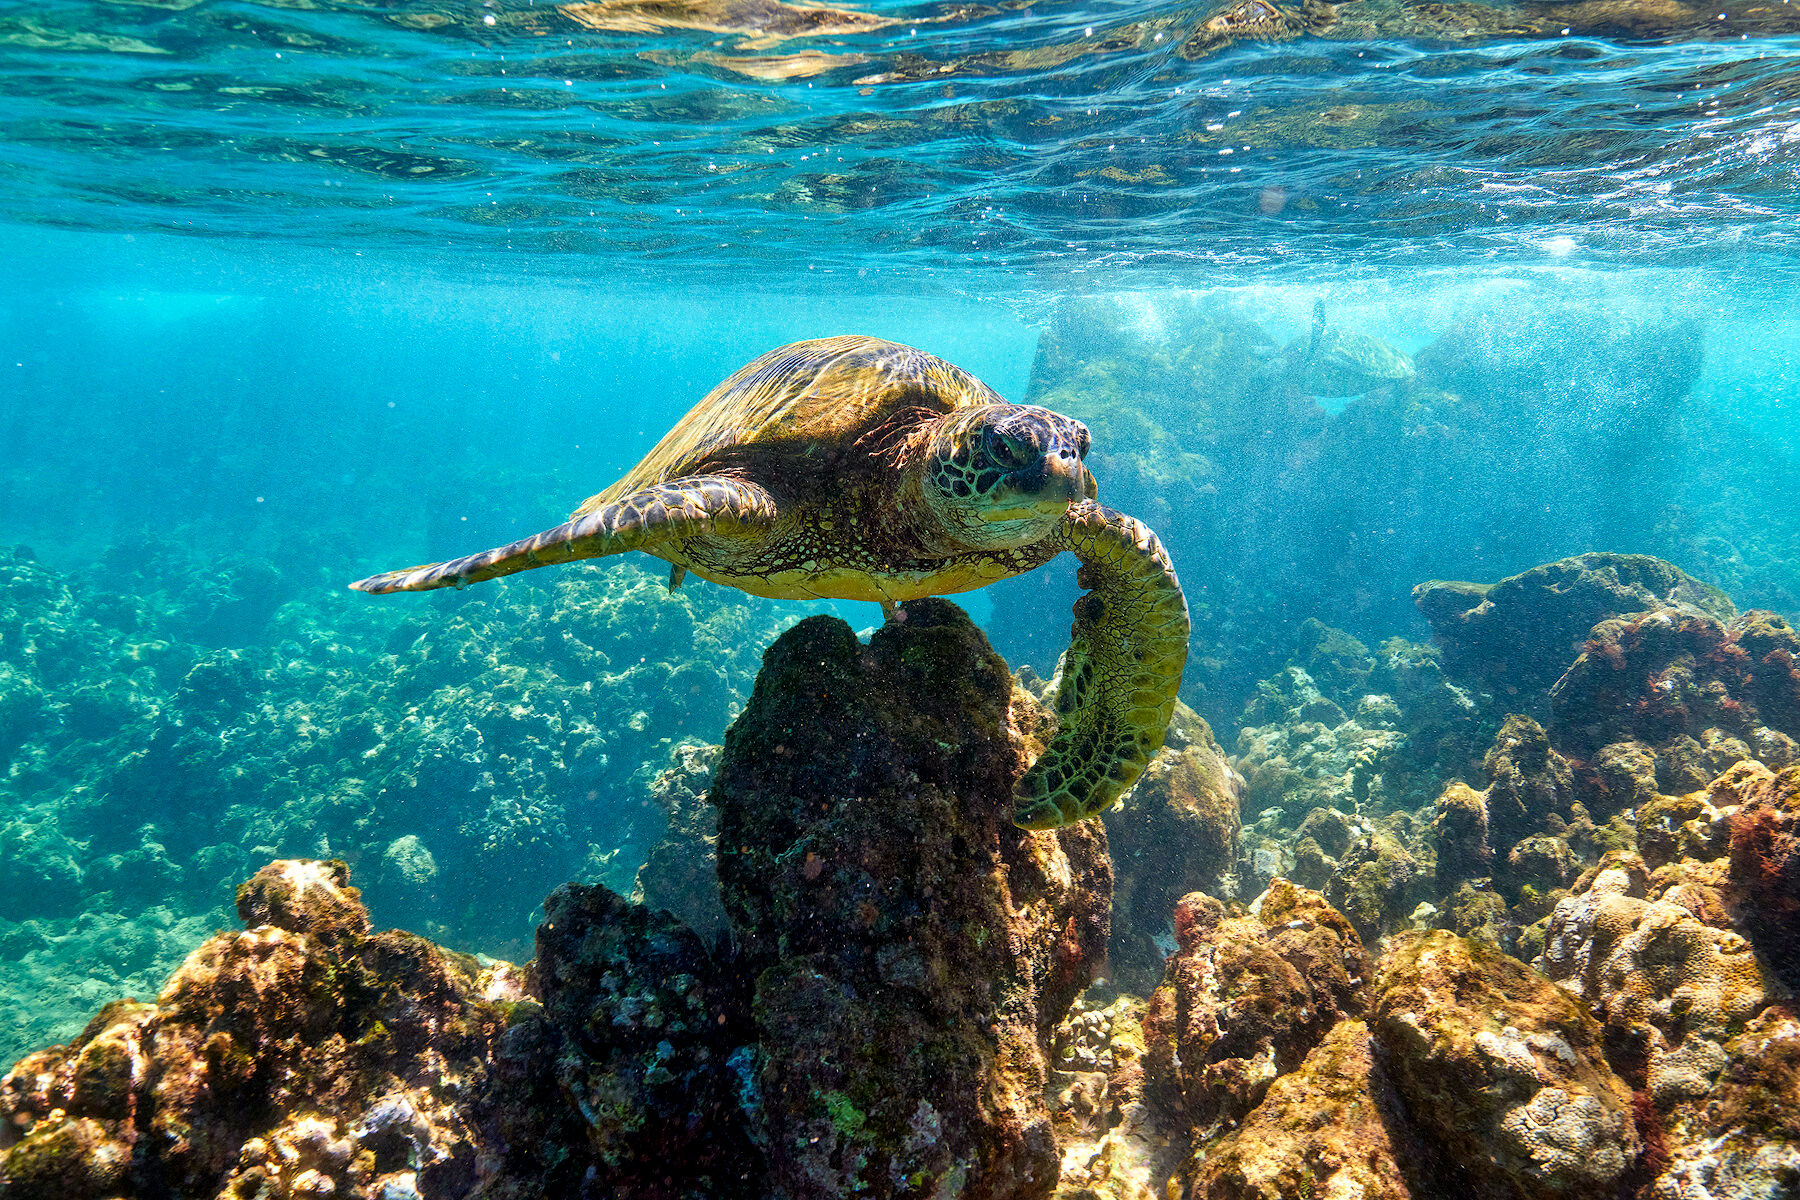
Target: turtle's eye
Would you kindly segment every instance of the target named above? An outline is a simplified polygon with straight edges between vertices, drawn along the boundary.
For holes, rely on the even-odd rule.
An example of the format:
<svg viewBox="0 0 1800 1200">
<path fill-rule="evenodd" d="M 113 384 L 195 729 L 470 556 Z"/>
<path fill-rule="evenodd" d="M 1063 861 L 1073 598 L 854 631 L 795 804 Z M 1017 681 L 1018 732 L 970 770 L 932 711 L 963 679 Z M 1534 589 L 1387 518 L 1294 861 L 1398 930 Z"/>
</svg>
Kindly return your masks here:
<svg viewBox="0 0 1800 1200">
<path fill-rule="evenodd" d="M 1035 451 L 1027 445 L 990 426 L 984 435 L 984 450 L 989 460 L 997 465 L 1005 467 L 1017 467 L 1027 465 L 1035 458 Z"/>
</svg>

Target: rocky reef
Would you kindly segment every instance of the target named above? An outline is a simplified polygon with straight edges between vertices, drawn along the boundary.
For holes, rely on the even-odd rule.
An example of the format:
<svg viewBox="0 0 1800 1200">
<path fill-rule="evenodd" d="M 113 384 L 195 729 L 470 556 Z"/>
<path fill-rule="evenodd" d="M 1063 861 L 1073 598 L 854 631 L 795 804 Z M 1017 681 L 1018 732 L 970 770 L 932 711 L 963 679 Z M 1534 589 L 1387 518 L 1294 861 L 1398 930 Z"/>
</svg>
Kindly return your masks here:
<svg viewBox="0 0 1800 1200">
<path fill-rule="evenodd" d="M 1011 781 L 1044 743 L 1053 718 L 954 605 L 919 601 L 863 643 L 835 617 L 806 619 L 775 642 L 721 748 L 684 748 L 646 792 L 670 817 L 632 901 L 599 883 L 566 884 L 549 895 L 528 967 L 453 954 L 409 933 L 375 933 L 343 862 L 279 860 L 238 890 L 243 932 L 217 935 L 189 956 L 153 1002 L 112 1002 L 72 1042 L 28 1055 L 0 1084 L 0 1197 L 300 1196 L 541 1198 L 676 1197 L 1362 1198 L 1687 1200 L 1698 1193 L 1775 1200 L 1800 1186 L 1800 1013 L 1796 1009 L 1800 764 L 1788 764 L 1785 627 L 1767 614 L 1740 614 L 1669 565 L 1591 554 L 1485 590 L 1515 599 L 1516 667 L 1456 642 L 1487 617 L 1444 624 L 1438 648 L 1389 641 L 1378 654 L 1324 625 L 1256 698 L 1236 760 L 1185 710 L 1144 781 L 1104 820 L 1043 834 L 1010 825 Z M 1566 615 L 1572 593 L 1652 605 L 1631 613 L 1601 603 L 1585 636 L 1528 614 L 1532 595 Z M 1241 826 L 1237 805 L 1271 777 L 1286 800 Z M 1312 769 L 1272 776 L 1273 754 L 1325 739 Z"/>
<path fill-rule="evenodd" d="M 218 935 L 193 952 L 153 1004 L 111 1004 L 73 1043 L 26 1057 L 0 1088 L 0 1196 L 307 1196 L 658 1197 L 900 1195 L 1043 1196 L 1055 1185 L 1059 1158 L 1046 1095 L 1050 1035 L 1105 957 L 1111 877 L 1101 826 L 1033 834 L 1011 826 L 1012 783 L 1050 723 L 958 608 L 923 601 L 864 645 L 835 617 L 803 621 L 769 649 L 757 689 L 727 738 L 709 794 L 718 811 L 720 893 L 732 941 L 711 944 L 674 916 L 625 900 L 603 885 L 567 885 L 549 896 L 529 969 L 452 955 L 409 933 L 375 933 L 343 862 L 282 860 L 239 890 L 244 933 Z"/>
<path fill-rule="evenodd" d="M 92 1200 L 119 1196 L 200 1195 L 232 1198 L 349 1195 L 395 1197 L 465 1194 L 487 1150 L 477 1109 L 489 1081 L 497 1041 L 525 992 L 515 969 L 448 954 L 422 938 L 395 931 L 371 933 L 366 911 L 343 863 L 285 860 L 266 866 L 237 892 L 244 931 L 216 935 L 189 956 L 151 1004 L 124 999 L 104 1006 L 73 1042 L 25 1057 L 0 1085 L 0 1194 L 25 1200 Z"/>
</svg>

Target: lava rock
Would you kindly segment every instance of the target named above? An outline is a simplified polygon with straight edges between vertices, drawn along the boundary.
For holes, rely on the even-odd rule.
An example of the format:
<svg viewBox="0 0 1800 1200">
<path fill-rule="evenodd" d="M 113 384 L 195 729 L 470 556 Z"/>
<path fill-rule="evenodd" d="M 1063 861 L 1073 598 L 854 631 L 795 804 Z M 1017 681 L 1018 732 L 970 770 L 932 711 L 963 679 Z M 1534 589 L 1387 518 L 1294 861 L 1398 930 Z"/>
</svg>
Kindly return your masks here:
<svg viewBox="0 0 1800 1200">
<path fill-rule="evenodd" d="M 725 911 L 752 985 L 757 1052 L 745 1069 L 760 1100 L 748 1117 L 768 1154 L 771 1190 L 797 1198 L 928 1193 L 937 1188 L 995 1197 L 1045 1196 L 1056 1183 L 1058 1154 L 1044 1096 L 1049 1036 L 1105 956 L 1111 881 L 1104 831 L 1095 821 L 1044 834 L 1013 827 L 1011 787 L 1042 724 L 983 636 L 956 606 L 936 600 L 910 603 L 865 646 L 835 617 L 803 620 L 770 647 L 746 712 L 728 730 L 711 795 L 719 810 L 720 880 Z"/>
</svg>

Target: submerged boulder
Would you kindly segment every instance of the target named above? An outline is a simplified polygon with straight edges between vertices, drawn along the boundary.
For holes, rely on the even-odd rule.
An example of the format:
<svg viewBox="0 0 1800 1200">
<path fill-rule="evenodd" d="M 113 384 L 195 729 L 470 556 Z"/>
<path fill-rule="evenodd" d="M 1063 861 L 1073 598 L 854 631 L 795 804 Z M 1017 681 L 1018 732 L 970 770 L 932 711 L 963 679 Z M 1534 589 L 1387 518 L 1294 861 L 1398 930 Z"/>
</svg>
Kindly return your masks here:
<svg viewBox="0 0 1800 1200">
<path fill-rule="evenodd" d="M 761 1194 L 761 1157 L 746 1131 L 733 1055 L 747 1037 L 747 1014 L 735 975 L 714 962 L 700 936 L 669 914 L 631 903 L 602 885 L 567 884 L 547 898 L 531 977 L 543 1011 L 527 1015 L 501 1050 L 511 1088 L 497 1090 L 490 1109 L 513 1123 L 511 1185 L 541 1187 L 546 1200 L 571 1192 L 582 1197 L 681 1197 L 752 1200 Z M 573 1161 L 561 1170 L 534 1172 L 528 1157 L 538 1148 L 561 1144 Z"/>
<path fill-rule="evenodd" d="M 1357 1198 L 1361 1200 L 1413 1200 L 1399 1162 L 1414 1150 L 1405 1130 L 1384 1119 L 1394 1105 L 1389 1081 L 1373 1056 L 1368 1027 L 1359 1019 L 1341 1020 L 1295 1070 L 1279 1078 L 1239 1128 L 1197 1156 L 1190 1200 L 1288 1200 L 1304 1196 Z"/>
<path fill-rule="evenodd" d="M 1202 718 L 1190 711 L 1179 712 L 1167 746 L 1154 757 L 1142 777 L 1103 818 L 1115 874 L 1109 968 L 1114 981 L 1135 993 L 1147 994 L 1160 980 L 1168 946 L 1172 944 L 1171 913 L 1179 897 L 1196 890 L 1219 894 L 1236 863 L 1241 825 L 1240 800 L 1244 785 Z"/>
<path fill-rule="evenodd" d="M 1662 560 L 1646 555 L 1588 553 L 1545 564 L 1490 585 L 1434 580 L 1416 585 L 1412 595 L 1444 654 L 1445 668 L 1508 696 L 1535 693 L 1555 682 L 1574 660 L 1591 628 L 1602 620 L 1627 614 L 1672 609 L 1706 614 L 1724 622 L 1736 611 L 1725 594 Z"/>
<path fill-rule="evenodd" d="M 719 809 L 719 870 L 724 906 L 751 988 L 756 1048 L 742 1069 L 756 1100 L 745 1112 L 753 1133 L 768 1150 L 770 1191 L 792 1197 L 923 1195 L 1042 1196 L 1056 1184 L 1058 1153 L 1044 1096 L 1049 1035 L 1105 957 L 1111 877 L 1103 828 L 1092 821 L 1054 832 L 1026 832 L 1011 825 L 1012 782 L 1042 729 L 1042 715 L 961 610 L 936 600 L 911 603 L 863 646 L 841 620 L 818 616 L 799 623 L 770 648 L 747 709 L 728 732 L 710 796 Z"/>
<path fill-rule="evenodd" d="M 237 903 L 248 929 L 214 936 L 187 959 L 153 1005 L 124 1000 L 105 1006 L 75 1041 L 26 1056 L 0 1084 L 0 1194 L 11 1200 L 73 1200 L 144 1196 L 462 1196 L 470 1193 L 494 1151 L 477 1118 L 495 1043 L 524 994 L 517 974 L 504 963 L 484 966 L 401 931 L 370 933 L 366 912 L 342 862 L 280 861 L 266 867 L 240 889 Z"/>
<path fill-rule="evenodd" d="M 1510 1200 L 1593 1197 L 1612 1194 L 1636 1159 L 1638 1143 L 1630 1089 L 1613 1073 L 1601 1051 L 1601 1029 L 1573 997 L 1515 958 L 1450 933 L 1436 932 L 1403 940 L 1384 955 L 1376 985 L 1377 999 L 1370 1024 L 1409 1120 L 1443 1151 L 1440 1161 L 1416 1164 L 1415 1195 L 1461 1194 Z"/>
<path fill-rule="evenodd" d="M 1253 917 L 1199 892 L 1183 898 L 1174 914 L 1178 951 L 1169 959 L 1163 983 L 1151 997 L 1144 1020 L 1146 1093 L 1150 1101 L 1201 1142 L 1234 1125 L 1255 1107 L 1278 1076 L 1297 1067 L 1339 1019 L 1364 1012 L 1367 969 L 1363 945 L 1350 923 L 1316 894 L 1278 878 L 1260 900 Z"/>
</svg>

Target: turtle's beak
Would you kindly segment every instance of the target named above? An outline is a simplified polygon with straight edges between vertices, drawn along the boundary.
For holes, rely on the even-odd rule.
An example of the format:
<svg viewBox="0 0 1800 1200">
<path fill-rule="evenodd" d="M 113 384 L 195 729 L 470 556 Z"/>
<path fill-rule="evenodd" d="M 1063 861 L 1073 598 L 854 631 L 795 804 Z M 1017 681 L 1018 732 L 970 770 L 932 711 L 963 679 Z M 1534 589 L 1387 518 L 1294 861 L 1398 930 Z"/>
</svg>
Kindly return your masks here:
<svg viewBox="0 0 1800 1200">
<path fill-rule="evenodd" d="M 1096 490 L 1092 475 L 1073 451 L 1054 449 L 1036 463 L 1013 474 L 1008 481 L 1019 492 L 1030 497 L 1038 505 L 1069 504 L 1083 497 L 1092 497 Z"/>
</svg>

